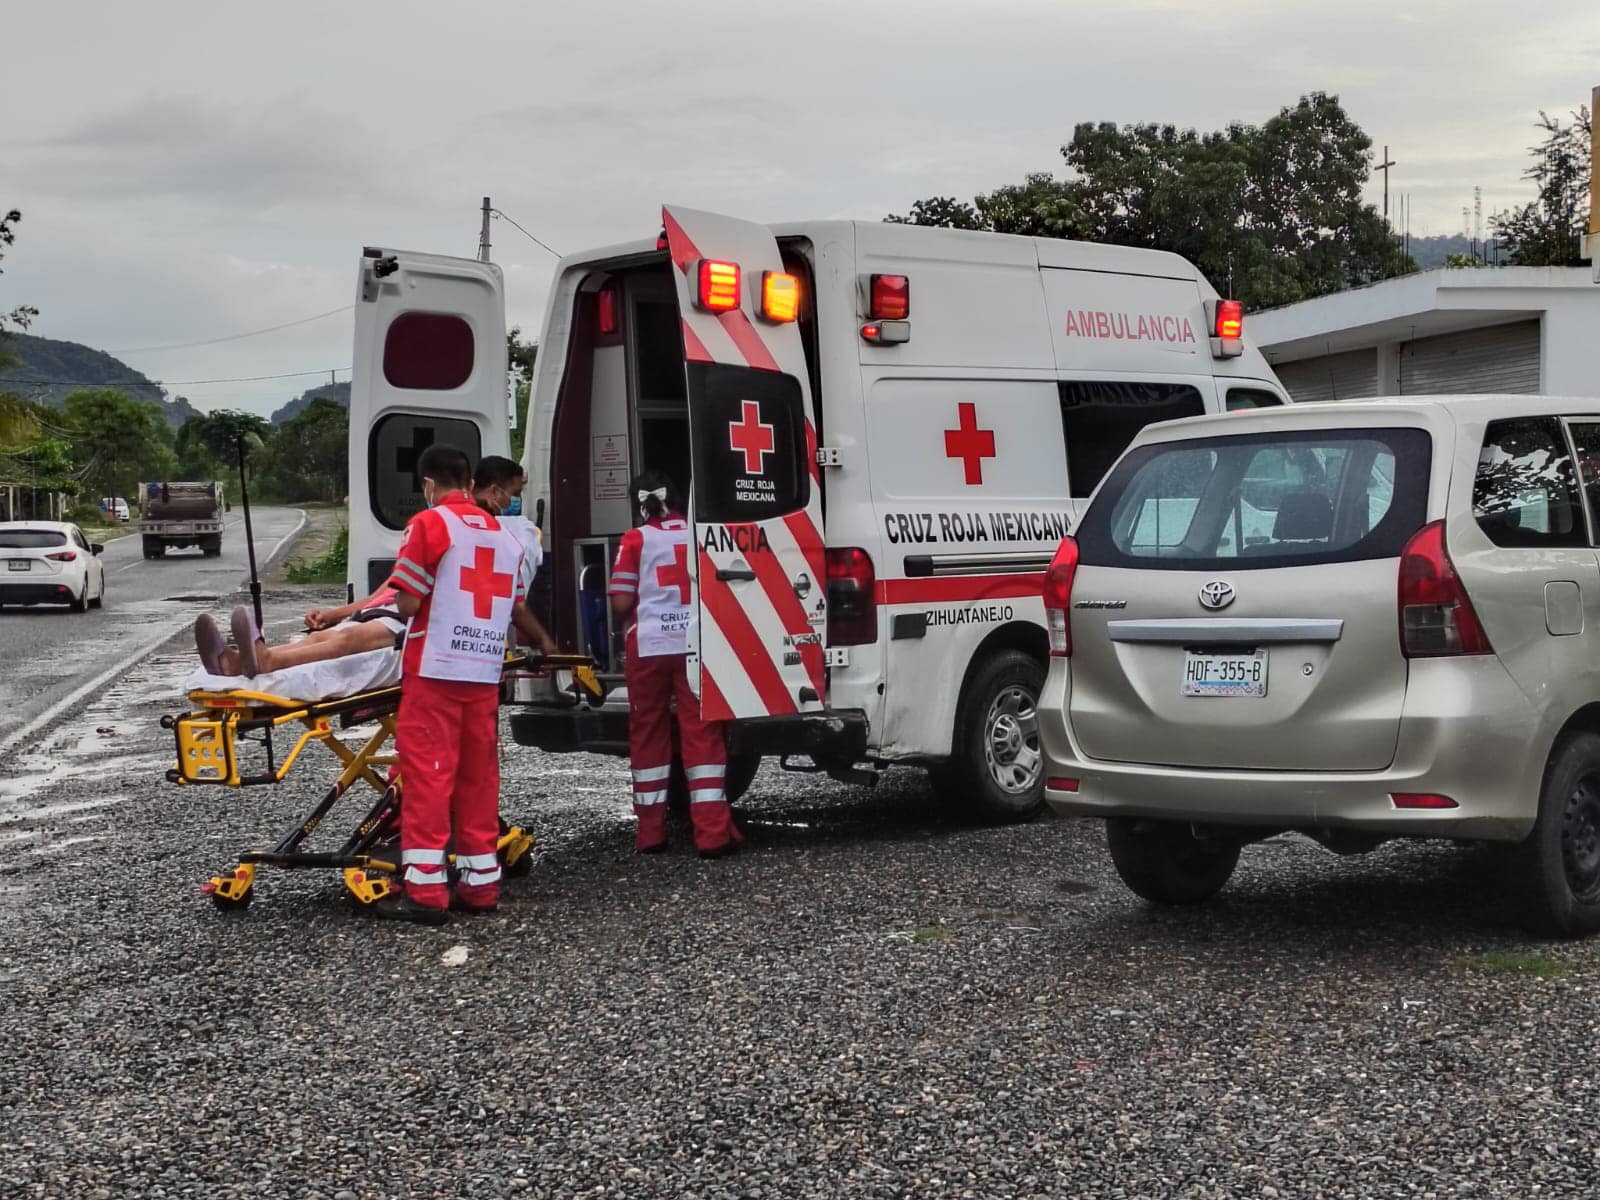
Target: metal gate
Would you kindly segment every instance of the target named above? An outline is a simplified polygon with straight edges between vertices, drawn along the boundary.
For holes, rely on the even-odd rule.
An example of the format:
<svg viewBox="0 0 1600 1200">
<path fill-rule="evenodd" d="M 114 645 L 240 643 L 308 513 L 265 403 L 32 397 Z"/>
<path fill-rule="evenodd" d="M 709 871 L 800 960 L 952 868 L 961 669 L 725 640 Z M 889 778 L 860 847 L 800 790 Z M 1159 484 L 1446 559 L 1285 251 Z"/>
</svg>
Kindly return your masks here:
<svg viewBox="0 0 1600 1200">
<path fill-rule="evenodd" d="M 1536 394 L 1540 388 L 1540 321 L 1536 319 L 1418 339 L 1402 345 L 1400 359 L 1400 394 L 1503 393 Z"/>
</svg>

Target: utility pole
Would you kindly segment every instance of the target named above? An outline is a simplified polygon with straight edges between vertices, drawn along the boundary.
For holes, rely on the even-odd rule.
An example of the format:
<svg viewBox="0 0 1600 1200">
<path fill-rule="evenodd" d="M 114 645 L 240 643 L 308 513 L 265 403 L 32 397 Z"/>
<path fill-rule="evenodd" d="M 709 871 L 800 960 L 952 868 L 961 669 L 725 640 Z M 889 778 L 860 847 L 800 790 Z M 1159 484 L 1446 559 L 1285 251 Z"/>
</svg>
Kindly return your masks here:
<svg viewBox="0 0 1600 1200">
<path fill-rule="evenodd" d="M 1389 149 L 1386 144 L 1383 148 L 1382 161 L 1373 168 L 1383 172 L 1383 216 L 1387 227 L 1389 220 L 1389 171 L 1397 164 L 1389 158 Z"/>
<path fill-rule="evenodd" d="M 490 197 L 486 196 L 482 198 L 480 239 L 478 257 L 480 261 L 490 262 L 490 234 L 491 202 Z"/>
</svg>

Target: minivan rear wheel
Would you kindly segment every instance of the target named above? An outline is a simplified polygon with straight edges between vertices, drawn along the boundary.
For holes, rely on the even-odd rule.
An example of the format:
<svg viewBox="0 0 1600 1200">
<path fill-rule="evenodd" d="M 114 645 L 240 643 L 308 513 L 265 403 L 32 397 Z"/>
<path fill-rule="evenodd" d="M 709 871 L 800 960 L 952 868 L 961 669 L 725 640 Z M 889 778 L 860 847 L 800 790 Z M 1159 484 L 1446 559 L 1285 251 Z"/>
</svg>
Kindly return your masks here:
<svg viewBox="0 0 1600 1200">
<path fill-rule="evenodd" d="M 1516 879 L 1522 894 L 1525 921 L 1533 932 L 1553 936 L 1578 937 L 1600 931 L 1600 735 L 1579 732 L 1561 741 L 1545 770 L 1535 828 L 1516 851 Z"/>
<path fill-rule="evenodd" d="M 1131 891 L 1151 902 L 1176 905 L 1199 903 L 1216 894 L 1229 880 L 1237 865 L 1241 847 L 1234 841 L 1198 837 L 1187 823 L 1109 817 L 1106 823 L 1107 845 L 1116 871 Z"/>
<path fill-rule="evenodd" d="M 1032 820 L 1044 807 L 1044 764 L 1039 739 L 1037 707 L 1046 672 L 1039 660 L 1022 651 L 1006 650 L 988 657 L 975 669 L 958 706 L 950 762 L 929 772 L 940 802 L 991 823 L 1013 823 Z"/>
</svg>

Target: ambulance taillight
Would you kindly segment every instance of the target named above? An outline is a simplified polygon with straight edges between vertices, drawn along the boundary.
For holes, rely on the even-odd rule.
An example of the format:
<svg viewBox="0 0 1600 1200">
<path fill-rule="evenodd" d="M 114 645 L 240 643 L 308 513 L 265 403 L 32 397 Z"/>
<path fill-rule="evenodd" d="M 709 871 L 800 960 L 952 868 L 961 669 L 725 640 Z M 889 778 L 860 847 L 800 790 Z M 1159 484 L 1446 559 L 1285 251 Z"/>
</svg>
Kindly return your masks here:
<svg viewBox="0 0 1600 1200">
<path fill-rule="evenodd" d="M 697 269 L 698 288 L 696 297 L 698 306 L 707 312 L 718 313 L 730 311 L 739 308 L 741 291 L 740 280 L 740 270 L 737 264 L 714 260 L 700 260 Z"/>
<path fill-rule="evenodd" d="M 876 321 L 901 321 L 909 318 L 909 281 L 907 276 L 874 274 L 870 276 L 868 317 Z"/>
<path fill-rule="evenodd" d="M 827 639 L 830 646 L 862 645 L 876 643 L 878 635 L 875 570 L 871 558 L 863 548 L 829 548 L 826 552 L 827 587 Z"/>
<path fill-rule="evenodd" d="M 1217 358 L 1239 357 L 1243 352 L 1244 309 L 1242 302 L 1232 299 L 1207 301 L 1207 314 L 1211 328 L 1210 342 L 1213 356 Z"/>
<path fill-rule="evenodd" d="M 1045 575 L 1043 594 L 1050 653 L 1053 657 L 1070 657 L 1072 652 L 1070 617 L 1071 594 L 1079 561 L 1079 549 L 1074 538 L 1069 536 L 1062 539 Z"/>
</svg>

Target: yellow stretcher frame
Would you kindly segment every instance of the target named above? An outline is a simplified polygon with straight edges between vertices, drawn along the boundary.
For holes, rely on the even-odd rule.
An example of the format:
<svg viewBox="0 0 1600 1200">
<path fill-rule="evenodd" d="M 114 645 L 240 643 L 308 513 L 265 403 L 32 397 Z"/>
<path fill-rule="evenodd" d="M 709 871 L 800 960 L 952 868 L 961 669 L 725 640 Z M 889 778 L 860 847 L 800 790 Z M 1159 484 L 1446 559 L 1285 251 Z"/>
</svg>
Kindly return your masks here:
<svg viewBox="0 0 1600 1200">
<path fill-rule="evenodd" d="M 212 877 L 201 889 L 219 908 L 242 909 L 251 902 L 257 866 L 340 869 L 346 890 L 359 905 L 370 905 L 394 891 L 400 866 L 384 848 L 397 833 L 400 786 L 397 755 L 386 749 L 395 735 L 401 688 L 393 686 L 334 700 L 305 701 L 244 689 L 222 692 L 195 690 L 188 695 L 192 710 L 160 721 L 175 735 L 177 763 L 165 773 L 169 782 L 184 786 L 246 787 L 277 784 L 287 778 L 311 743 L 321 743 L 341 764 L 341 773 L 306 818 L 287 831 L 271 849 L 245 852 L 232 872 Z M 335 804 L 359 782 L 365 782 L 380 796 L 337 852 L 310 852 L 301 848 Z M 578 686 L 598 691 L 588 656 L 558 655 L 532 659 L 516 651 L 507 657 L 507 668 L 522 674 L 541 675 L 560 668 L 572 670 Z M 496 850 L 507 875 L 524 876 L 531 868 L 532 836 L 522 827 L 503 823 Z M 356 749 L 341 742 L 335 730 L 373 722 L 379 727 Z M 242 766 L 242 747 L 259 745 L 266 769 L 247 773 Z M 296 741 L 278 762 L 272 736 L 281 729 L 295 733 Z"/>
</svg>

